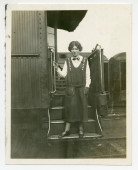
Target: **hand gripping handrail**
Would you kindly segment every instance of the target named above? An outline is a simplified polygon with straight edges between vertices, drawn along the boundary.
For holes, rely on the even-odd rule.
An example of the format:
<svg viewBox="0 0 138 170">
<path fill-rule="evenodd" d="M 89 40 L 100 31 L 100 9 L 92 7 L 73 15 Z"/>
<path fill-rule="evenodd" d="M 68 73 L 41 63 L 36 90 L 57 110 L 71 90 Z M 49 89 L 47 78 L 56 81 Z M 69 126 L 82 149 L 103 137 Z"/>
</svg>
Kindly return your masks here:
<svg viewBox="0 0 138 170">
<path fill-rule="evenodd" d="M 56 91 L 56 69 L 54 64 L 52 63 L 55 63 L 56 58 L 55 55 L 55 49 L 53 47 L 49 47 L 50 53 L 50 65 L 51 69 L 50 67 L 51 81 L 51 86 L 50 93 L 55 93 Z"/>
<path fill-rule="evenodd" d="M 51 83 L 50 94 L 52 94 L 56 92 L 56 69 L 54 64 L 52 63 L 55 63 L 56 58 L 55 55 L 55 49 L 52 47 L 47 48 L 49 49 L 50 53 L 50 75 Z M 50 132 L 51 125 L 50 127 L 51 123 L 50 112 L 50 108 L 48 108 L 48 121 L 49 119 L 48 129 L 47 136 L 49 136 Z"/>
</svg>

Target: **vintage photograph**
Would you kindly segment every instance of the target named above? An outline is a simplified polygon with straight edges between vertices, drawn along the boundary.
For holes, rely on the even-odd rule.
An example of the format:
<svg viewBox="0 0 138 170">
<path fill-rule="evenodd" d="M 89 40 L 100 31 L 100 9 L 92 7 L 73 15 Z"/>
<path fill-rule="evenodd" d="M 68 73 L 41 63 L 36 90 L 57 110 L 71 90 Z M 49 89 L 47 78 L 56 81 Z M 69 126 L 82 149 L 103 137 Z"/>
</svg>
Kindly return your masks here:
<svg viewBox="0 0 138 170">
<path fill-rule="evenodd" d="M 131 83 L 131 4 L 66 4 L 20 5 L 9 5 L 6 6 L 6 158 L 7 163 L 28 164 L 30 162 L 36 164 L 98 164 L 123 165 L 127 165 L 131 163 L 131 101 L 130 97 Z"/>
</svg>

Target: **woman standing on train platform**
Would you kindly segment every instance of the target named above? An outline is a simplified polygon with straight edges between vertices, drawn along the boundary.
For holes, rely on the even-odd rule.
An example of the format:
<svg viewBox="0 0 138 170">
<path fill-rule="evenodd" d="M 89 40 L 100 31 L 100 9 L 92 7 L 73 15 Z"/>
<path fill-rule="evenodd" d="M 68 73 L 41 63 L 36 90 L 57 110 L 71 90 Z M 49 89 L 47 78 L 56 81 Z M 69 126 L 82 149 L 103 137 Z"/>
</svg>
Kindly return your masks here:
<svg viewBox="0 0 138 170">
<path fill-rule="evenodd" d="M 65 121 L 66 123 L 64 132 L 58 137 L 62 137 L 60 138 L 70 135 L 70 131 L 71 123 L 75 122 L 78 123 L 79 127 L 78 126 L 79 132 L 79 137 L 83 137 L 84 133 L 83 127 L 83 123 L 88 121 L 88 119 L 87 98 L 89 89 L 90 81 L 91 83 L 90 76 L 90 71 L 88 63 L 87 58 L 80 55 L 81 50 L 82 52 L 82 47 L 80 43 L 77 41 L 72 41 L 69 45 L 68 50 L 71 52 L 72 56 L 66 59 L 62 71 L 56 64 L 57 73 L 58 71 L 59 76 L 64 77 L 66 80 L 65 102 Z"/>
</svg>

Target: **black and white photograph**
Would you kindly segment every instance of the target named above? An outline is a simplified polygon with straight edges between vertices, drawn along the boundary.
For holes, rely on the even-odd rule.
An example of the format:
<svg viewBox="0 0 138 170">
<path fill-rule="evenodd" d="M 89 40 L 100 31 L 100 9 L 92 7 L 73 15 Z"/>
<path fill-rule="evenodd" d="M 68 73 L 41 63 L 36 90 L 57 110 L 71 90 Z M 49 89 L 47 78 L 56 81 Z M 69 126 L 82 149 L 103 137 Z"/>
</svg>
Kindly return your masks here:
<svg viewBox="0 0 138 170">
<path fill-rule="evenodd" d="M 6 84 L 6 160 L 7 164 L 84 164 L 127 165 L 131 165 L 131 49 L 131 16 L 132 18 L 131 4 L 49 4 L 37 5 L 33 4 L 19 5 L 12 5 L 8 4 L 6 8 Z"/>
</svg>

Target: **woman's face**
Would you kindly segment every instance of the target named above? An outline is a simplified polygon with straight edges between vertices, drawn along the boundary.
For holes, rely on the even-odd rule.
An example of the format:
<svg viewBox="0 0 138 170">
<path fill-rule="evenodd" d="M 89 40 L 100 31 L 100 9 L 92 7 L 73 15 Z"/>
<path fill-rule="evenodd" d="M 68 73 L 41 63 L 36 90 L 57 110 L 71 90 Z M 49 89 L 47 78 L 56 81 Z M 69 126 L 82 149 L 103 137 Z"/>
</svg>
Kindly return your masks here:
<svg viewBox="0 0 138 170">
<path fill-rule="evenodd" d="M 72 50 L 71 48 L 71 52 L 73 56 L 73 57 L 77 57 L 78 56 L 80 52 L 77 46 L 73 46 Z"/>
</svg>

